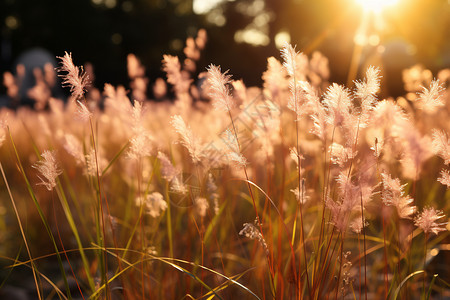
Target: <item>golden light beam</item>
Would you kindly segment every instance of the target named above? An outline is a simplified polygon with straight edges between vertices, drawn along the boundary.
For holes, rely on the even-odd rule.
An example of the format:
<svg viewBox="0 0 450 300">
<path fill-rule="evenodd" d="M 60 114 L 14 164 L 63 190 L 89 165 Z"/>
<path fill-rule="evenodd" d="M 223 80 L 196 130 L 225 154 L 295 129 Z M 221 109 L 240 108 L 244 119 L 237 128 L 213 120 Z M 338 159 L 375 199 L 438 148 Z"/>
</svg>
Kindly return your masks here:
<svg viewBox="0 0 450 300">
<path fill-rule="evenodd" d="M 400 1 L 398 0 L 356 0 L 357 3 L 362 7 L 364 11 L 368 12 L 379 13 L 384 9 L 388 8 L 395 5 Z"/>
</svg>

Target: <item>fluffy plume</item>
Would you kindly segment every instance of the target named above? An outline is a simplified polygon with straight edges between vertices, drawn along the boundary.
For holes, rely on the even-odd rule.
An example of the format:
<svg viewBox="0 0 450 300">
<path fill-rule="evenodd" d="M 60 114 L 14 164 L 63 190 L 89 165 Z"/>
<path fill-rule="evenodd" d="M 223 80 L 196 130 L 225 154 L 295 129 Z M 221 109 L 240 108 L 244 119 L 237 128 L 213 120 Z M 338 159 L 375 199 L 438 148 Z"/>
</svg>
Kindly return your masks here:
<svg viewBox="0 0 450 300">
<path fill-rule="evenodd" d="M 356 89 L 354 95 L 362 100 L 362 106 L 372 105 L 374 99 L 380 88 L 380 80 L 381 78 L 380 73 L 380 69 L 371 65 L 366 71 L 366 77 L 364 81 L 355 81 Z"/>
<path fill-rule="evenodd" d="M 101 173 L 102 167 L 103 164 L 101 159 L 99 159 L 98 154 L 96 157 L 96 150 L 92 148 L 89 153 L 85 155 L 85 164 L 86 168 L 85 173 L 88 176 L 97 176 L 97 170 Z M 97 165 L 97 164 L 99 165 L 97 169 Z"/>
<path fill-rule="evenodd" d="M 142 123 L 142 112 L 143 110 L 142 103 L 136 100 L 135 99 L 131 112 L 131 128 L 134 134 L 130 140 L 130 147 L 127 153 L 128 158 L 139 160 L 140 158 L 150 156 L 151 152 L 152 137 L 148 131 L 144 127 Z"/>
<path fill-rule="evenodd" d="M 432 207 L 427 207 L 419 214 L 418 214 L 414 220 L 414 224 L 420 228 L 426 233 L 432 233 L 436 235 L 442 231 L 446 231 L 445 225 L 448 223 L 446 222 L 437 223 L 436 221 L 445 217 L 442 211 L 436 209 Z"/>
<path fill-rule="evenodd" d="M 66 74 L 57 74 L 63 79 L 62 83 L 64 87 L 70 87 L 70 91 L 73 97 L 77 100 L 83 98 L 84 94 L 89 83 L 89 79 L 87 75 L 84 71 L 82 67 L 75 66 L 72 60 L 72 54 L 65 52 L 65 55 L 62 57 L 56 57 L 60 59 L 61 66 L 57 68 L 58 73 L 63 72 Z"/>
<path fill-rule="evenodd" d="M 201 197 L 197 197 L 194 201 L 195 208 L 198 215 L 203 218 L 206 216 L 207 211 L 209 208 L 209 204 L 206 198 Z"/>
<path fill-rule="evenodd" d="M 78 103 L 76 114 L 77 119 L 78 119 L 84 122 L 88 121 L 92 116 L 92 114 L 86 106 L 86 105 L 81 102 L 82 101 L 77 100 L 77 105 Z"/>
<path fill-rule="evenodd" d="M 209 94 L 212 99 L 214 108 L 218 110 L 226 111 L 230 111 L 234 106 L 234 102 L 231 95 L 229 90 L 228 85 L 231 81 L 231 75 L 227 75 L 228 71 L 223 72 L 222 74 L 220 66 L 216 66 L 211 64 L 208 68 L 208 75 L 207 80 L 209 87 Z"/>
<path fill-rule="evenodd" d="M 297 55 L 299 54 L 295 49 L 295 45 L 294 47 L 289 44 L 287 42 L 281 50 L 281 56 L 284 60 L 283 65 L 289 75 L 289 76 L 294 77 L 297 70 Z"/>
<path fill-rule="evenodd" d="M 262 78 L 264 82 L 264 88 L 270 92 L 271 97 L 274 101 L 282 92 L 288 88 L 286 78 L 287 74 L 281 63 L 277 59 L 273 57 L 269 57 L 267 61 L 267 71 L 263 72 Z"/>
<path fill-rule="evenodd" d="M 130 101 L 126 94 L 128 93 L 124 88 L 119 86 L 116 90 L 111 84 L 105 84 L 104 89 L 104 93 L 106 97 L 105 100 L 105 109 L 112 112 L 119 117 L 128 120 L 129 118 L 129 112 L 133 109 Z"/>
<path fill-rule="evenodd" d="M 411 216 L 416 212 L 416 207 L 411 205 L 413 203 L 413 199 L 409 195 L 405 195 L 404 189 L 406 185 L 401 185 L 399 178 L 392 179 L 390 175 L 386 173 L 381 173 L 383 186 L 382 197 L 383 203 L 388 206 L 392 205 L 396 207 L 399 217 L 406 219 L 411 219 Z"/>
<path fill-rule="evenodd" d="M 297 82 L 291 81 L 289 87 L 291 95 L 290 96 L 288 102 L 287 107 L 294 112 L 297 116 L 297 120 L 299 120 L 301 116 L 302 116 L 308 113 L 306 109 L 307 102 L 307 98 L 302 87 L 301 82 Z"/>
<path fill-rule="evenodd" d="M 325 202 L 326 207 L 330 210 L 331 216 L 331 222 L 340 232 L 344 232 L 349 228 L 356 233 L 360 233 L 363 227 L 367 225 L 366 221 L 362 222 L 361 217 L 361 201 L 364 208 L 370 200 L 373 194 L 374 186 L 370 185 L 369 179 L 365 172 L 358 174 L 357 183 L 352 182 L 351 178 L 349 178 L 346 171 L 343 171 L 338 175 L 337 180 L 340 200 L 336 202 L 328 196 Z"/>
<path fill-rule="evenodd" d="M 351 153 L 353 152 L 351 148 L 345 147 L 337 143 L 332 143 L 334 144 L 330 145 L 329 150 L 331 157 L 331 161 L 332 163 L 337 164 L 341 167 L 342 167 L 350 160 L 355 156 L 356 156 L 356 153 Z"/>
<path fill-rule="evenodd" d="M 175 167 L 166 155 L 162 152 L 158 152 L 157 158 L 159 159 L 161 166 L 161 176 L 169 182 L 171 191 L 180 194 L 184 194 L 188 191 L 185 185 L 182 180 L 181 171 Z"/>
<path fill-rule="evenodd" d="M 365 218 L 363 219 L 362 220 L 360 216 L 358 217 L 357 217 L 351 222 L 350 222 L 349 226 L 351 230 L 355 233 L 360 234 L 363 228 L 368 226 L 369 224 L 365 219 Z M 362 221 L 364 220 L 364 222 Z"/>
<path fill-rule="evenodd" d="M 360 207 L 361 198 L 361 188 L 353 183 L 349 177 L 346 171 L 342 171 L 338 176 L 336 180 L 338 185 L 339 192 L 342 202 L 341 210 L 345 213 L 350 213 L 351 211 Z"/>
<path fill-rule="evenodd" d="M 295 195 L 296 199 L 299 204 L 305 204 L 310 198 L 306 193 L 306 187 L 305 180 L 306 179 L 302 178 L 300 184 L 300 190 L 298 187 L 295 189 L 291 189 L 290 191 Z"/>
<path fill-rule="evenodd" d="M 64 135 L 64 142 L 63 146 L 66 151 L 72 156 L 73 156 L 77 165 L 84 165 L 85 161 L 85 159 L 83 151 L 83 147 L 79 140 L 73 135 L 68 133 Z"/>
<path fill-rule="evenodd" d="M 181 139 L 180 143 L 187 149 L 194 163 L 197 163 L 201 161 L 203 156 L 202 151 L 203 147 L 200 142 L 193 134 L 191 130 L 185 123 L 183 119 L 180 115 L 176 115 L 171 117 L 171 124 L 174 128 L 176 132 L 180 135 Z"/>
<path fill-rule="evenodd" d="M 5 121 L 1 120 L 0 123 L 0 147 L 2 146 L 6 138 L 6 134 L 5 130 L 6 124 L 5 126 Z"/>
<path fill-rule="evenodd" d="M 333 83 L 327 90 L 323 102 L 328 113 L 326 120 L 328 124 L 338 127 L 343 125 L 344 121 L 348 118 L 350 114 L 351 102 L 349 91 L 344 87 L 335 83 Z"/>
<path fill-rule="evenodd" d="M 406 178 L 415 179 L 421 173 L 422 167 L 427 160 L 432 156 L 431 147 L 431 140 L 429 136 L 422 136 L 420 132 L 408 122 L 405 122 L 402 127 L 398 127 L 394 132 L 398 135 L 398 139 L 401 143 L 402 149 L 403 150 L 401 162 L 402 166 L 402 175 Z"/>
<path fill-rule="evenodd" d="M 144 131 L 139 131 L 135 136 L 130 139 L 130 146 L 128 152 L 127 151 L 127 156 L 131 159 L 139 160 L 141 158 L 146 157 L 151 155 L 151 143 L 152 139 L 148 132 Z"/>
<path fill-rule="evenodd" d="M 132 79 L 136 78 L 137 77 L 141 77 L 145 76 L 145 69 L 142 65 L 137 57 L 133 54 L 128 54 L 127 59 L 127 70 L 128 76 Z"/>
<path fill-rule="evenodd" d="M 318 104 L 313 111 L 311 115 L 311 119 L 313 120 L 313 126 L 311 130 L 311 133 L 315 135 L 323 142 L 325 142 L 327 137 L 327 116 L 326 111 L 323 105 L 319 102 L 317 102 Z"/>
<path fill-rule="evenodd" d="M 228 160 L 235 163 L 239 166 L 244 166 L 248 163 L 247 162 L 245 158 L 240 152 L 240 148 L 236 136 L 232 133 L 230 129 L 228 129 L 223 133 L 222 137 L 225 144 L 226 149 L 226 153 Z"/>
<path fill-rule="evenodd" d="M 169 55 L 163 55 L 163 70 L 167 75 L 167 80 L 170 84 L 174 85 L 175 91 L 178 95 L 183 93 L 187 93 L 192 80 L 188 78 L 187 74 L 181 71 L 181 66 L 178 57 Z"/>
<path fill-rule="evenodd" d="M 380 88 L 380 69 L 371 65 L 366 71 L 366 77 L 364 81 L 355 81 L 356 91 L 355 89 L 354 95 L 361 100 L 360 126 L 365 126 L 368 121 L 369 117 L 369 112 L 374 108 L 374 104 L 376 100 L 376 95 Z"/>
<path fill-rule="evenodd" d="M 56 178 L 63 172 L 59 168 L 56 159 L 55 155 L 55 151 L 51 151 L 45 150 L 41 155 L 42 159 L 32 166 L 36 168 L 41 175 L 37 177 L 42 181 L 38 184 L 44 185 L 50 192 L 56 185 Z"/>
<path fill-rule="evenodd" d="M 450 164 L 450 140 L 447 136 L 447 134 L 443 131 L 434 129 L 432 135 L 432 145 L 433 151 L 441 157 L 446 165 Z"/>
<path fill-rule="evenodd" d="M 174 167 L 172 163 L 169 159 L 164 153 L 160 152 L 158 152 L 157 157 L 159 159 L 161 167 L 161 174 L 164 179 L 170 182 L 173 179 L 180 174 L 180 171 Z"/>
<path fill-rule="evenodd" d="M 280 128 L 281 122 L 280 118 L 281 114 L 278 105 L 271 101 L 264 101 L 262 104 L 257 106 L 254 113 L 249 111 L 252 115 L 256 116 L 255 125 L 256 125 L 253 131 L 253 136 L 258 137 L 257 141 L 261 144 L 261 148 L 259 149 L 258 154 L 263 154 L 267 157 L 273 155 L 275 146 L 280 142 Z"/>
<path fill-rule="evenodd" d="M 315 86 L 319 86 L 322 81 L 324 81 L 328 80 L 330 74 L 329 71 L 329 61 L 324 55 L 317 51 L 314 51 L 311 58 L 309 63 L 309 67 L 311 71 L 310 74 L 308 74 L 311 79 L 312 84 Z"/>
<path fill-rule="evenodd" d="M 206 186 L 207 192 L 209 196 L 210 201 L 212 201 L 214 206 L 214 213 L 217 215 L 219 212 L 219 195 L 217 192 L 217 186 L 214 181 L 214 179 L 211 173 L 209 173 L 208 176 L 208 178 Z"/>
<path fill-rule="evenodd" d="M 287 107 L 291 110 L 296 114 L 298 119 L 303 115 L 307 113 L 305 109 L 307 102 L 307 97 L 305 97 L 304 92 L 302 88 L 301 78 L 296 77 L 296 73 L 298 68 L 299 68 L 298 61 L 300 57 L 299 53 L 295 51 L 295 47 L 287 43 L 281 50 L 281 55 L 284 60 L 283 65 L 291 79 L 289 84 L 290 94 L 291 94 L 288 102 Z"/>
<path fill-rule="evenodd" d="M 386 130 L 391 131 L 396 128 L 403 127 L 403 124 L 407 123 L 408 119 L 407 116 L 400 106 L 395 102 L 391 100 L 384 100 L 377 103 L 371 115 L 371 122 L 372 126 L 381 128 Z"/>
<path fill-rule="evenodd" d="M 142 126 L 141 122 L 143 110 L 143 106 L 141 102 L 136 100 L 135 100 L 131 111 L 132 127 L 133 125 L 132 129 L 136 132 L 136 131 L 140 131 Z"/>
<path fill-rule="evenodd" d="M 344 211 L 342 208 L 342 203 L 339 203 L 335 201 L 329 197 L 327 197 L 325 201 L 325 205 L 330 211 L 331 215 L 331 219 L 330 223 L 334 225 L 340 232 L 345 232 L 347 228 L 348 222 L 348 211 Z"/>
<path fill-rule="evenodd" d="M 418 98 L 421 109 L 428 113 L 432 113 L 436 111 L 437 108 L 445 105 L 441 98 L 443 94 L 444 88 L 439 82 L 439 80 L 432 80 L 430 84 L 430 88 L 428 89 L 424 87 L 421 93 L 419 93 L 419 98 Z"/>
<path fill-rule="evenodd" d="M 446 185 L 448 189 L 449 187 L 450 189 L 450 172 L 447 170 L 442 170 L 441 169 L 440 176 L 437 180 L 444 185 Z"/>
<path fill-rule="evenodd" d="M 164 212 L 167 208 L 167 204 L 166 202 L 161 194 L 157 192 L 153 192 L 145 197 L 140 197 L 136 198 L 135 202 L 137 206 L 139 206 L 143 205 L 145 209 L 146 213 L 148 213 L 151 217 L 155 218 L 160 216 L 162 212 Z"/>
<path fill-rule="evenodd" d="M 260 244 L 263 248 L 267 256 L 269 254 L 269 250 L 267 244 L 262 235 L 258 229 L 254 224 L 250 223 L 244 223 L 243 225 L 243 229 L 238 234 L 246 237 L 250 239 L 256 239 Z"/>
<path fill-rule="evenodd" d="M 181 176 L 176 176 L 178 177 L 173 178 L 170 183 L 170 190 L 175 193 L 180 194 L 185 194 L 189 191 L 188 190 L 186 186 L 182 181 Z"/>
</svg>

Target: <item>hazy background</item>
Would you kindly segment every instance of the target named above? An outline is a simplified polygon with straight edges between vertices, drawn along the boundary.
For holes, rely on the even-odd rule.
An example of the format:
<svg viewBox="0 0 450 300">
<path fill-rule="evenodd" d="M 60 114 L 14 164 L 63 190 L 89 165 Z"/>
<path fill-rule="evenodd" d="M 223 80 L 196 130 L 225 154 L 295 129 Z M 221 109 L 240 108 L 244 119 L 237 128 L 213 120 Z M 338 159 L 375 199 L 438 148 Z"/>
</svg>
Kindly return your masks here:
<svg viewBox="0 0 450 300">
<path fill-rule="evenodd" d="M 65 51 L 72 52 L 75 63 L 79 65 L 90 61 L 94 66 L 96 77 L 95 85 L 101 88 L 105 82 L 127 86 L 126 55 L 133 52 L 147 68 L 147 74 L 151 81 L 158 77 L 164 77 L 161 67 L 162 54 L 178 55 L 183 58 L 183 49 L 186 37 L 195 35 L 199 28 L 207 29 L 208 41 L 197 69 L 201 71 L 210 63 L 219 64 L 237 79 L 242 78 L 247 85 L 261 85 L 261 73 L 265 70 L 267 57 L 272 56 L 279 58 L 279 48 L 282 41 L 287 40 L 296 45 L 298 50 L 310 55 L 317 50 L 328 56 L 332 82 L 346 83 L 352 58 L 357 54 L 357 70 L 362 70 L 367 63 L 382 65 L 385 70 L 384 81 L 391 95 L 400 95 L 402 91 L 400 70 L 419 62 L 434 72 L 450 66 L 450 0 L 403 0 L 375 15 L 366 13 L 356 0 L 237 0 L 233 1 L 209 0 L 41 0 L 37 1 L 13 0 L 1 0 L 0 5 L 1 37 L 0 57 L 1 61 L 0 71 L 13 70 L 18 58 L 24 51 L 37 47 L 48 50 L 53 56 L 62 56 Z M 5 92 L 3 85 L 0 92 Z"/>
</svg>

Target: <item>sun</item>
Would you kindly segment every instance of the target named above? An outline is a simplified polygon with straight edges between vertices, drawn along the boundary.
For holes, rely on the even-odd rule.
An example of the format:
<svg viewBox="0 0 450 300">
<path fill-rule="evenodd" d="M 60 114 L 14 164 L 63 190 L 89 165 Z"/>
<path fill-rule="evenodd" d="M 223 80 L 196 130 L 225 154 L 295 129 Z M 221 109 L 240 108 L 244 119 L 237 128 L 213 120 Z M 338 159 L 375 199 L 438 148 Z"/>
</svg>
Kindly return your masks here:
<svg viewBox="0 0 450 300">
<path fill-rule="evenodd" d="M 398 0 L 356 0 L 357 3 L 362 6 L 362 7 L 366 12 L 370 12 L 379 13 L 384 9 L 394 5 L 398 3 L 400 1 Z"/>
</svg>

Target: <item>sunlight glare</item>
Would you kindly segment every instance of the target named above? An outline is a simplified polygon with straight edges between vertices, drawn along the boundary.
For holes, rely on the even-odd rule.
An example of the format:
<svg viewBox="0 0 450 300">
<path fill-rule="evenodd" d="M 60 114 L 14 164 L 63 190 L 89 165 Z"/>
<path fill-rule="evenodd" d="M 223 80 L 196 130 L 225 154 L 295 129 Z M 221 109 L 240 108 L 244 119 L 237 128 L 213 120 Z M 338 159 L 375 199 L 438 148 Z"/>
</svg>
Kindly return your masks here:
<svg viewBox="0 0 450 300">
<path fill-rule="evenodd" d="M 384 9 L 394 5 L 398 3 L 400 1 L 398 0 L 356 0 L 356 1 L 366 12 L 370 12 L 379 13 Z"/>
</svg>

